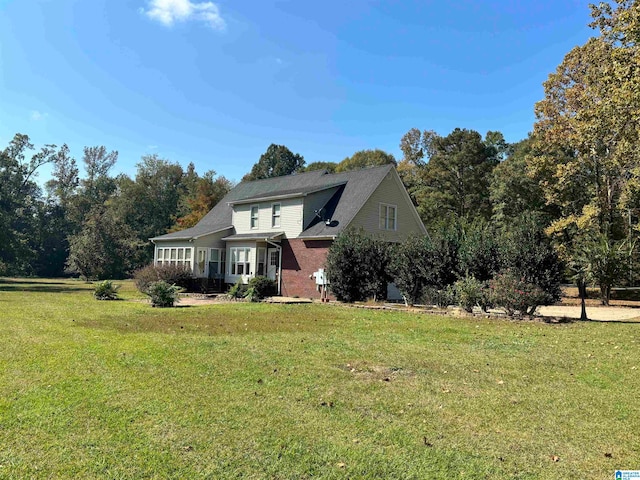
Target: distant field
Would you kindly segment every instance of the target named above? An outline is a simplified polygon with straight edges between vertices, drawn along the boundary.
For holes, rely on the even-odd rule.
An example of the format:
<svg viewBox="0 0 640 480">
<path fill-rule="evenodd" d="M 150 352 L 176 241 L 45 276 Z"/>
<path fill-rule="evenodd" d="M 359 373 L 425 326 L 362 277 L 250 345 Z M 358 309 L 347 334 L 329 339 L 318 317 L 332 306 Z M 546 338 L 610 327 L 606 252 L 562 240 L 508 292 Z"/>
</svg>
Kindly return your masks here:
<svg viewBox="0 0 640 480">
<path fill-rule="evenodd" d="M 529 322 L 441 317 L 320 305 L 225 304 L 157 310 L 139 301 L 131 283 L 125 281 L 121 292 L 126 301 L 100 302 L 92 298 L 90 284 L 67 280 L 0 279 L 0 478 L 413 478 L 417 479 L 488 478 L 611 479 L 616 469 L 640 469 L 640 324 L 590 322 L 553 325 Z"/>
</svg>

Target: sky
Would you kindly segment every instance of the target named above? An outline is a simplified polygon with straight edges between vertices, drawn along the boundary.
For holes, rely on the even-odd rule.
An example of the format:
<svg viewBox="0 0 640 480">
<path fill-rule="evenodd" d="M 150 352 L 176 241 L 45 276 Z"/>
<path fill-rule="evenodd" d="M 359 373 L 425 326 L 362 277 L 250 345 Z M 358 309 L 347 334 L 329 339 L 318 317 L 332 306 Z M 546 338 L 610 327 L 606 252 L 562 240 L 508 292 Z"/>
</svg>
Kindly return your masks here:
<svg viewBox="0 0 640 480">
<path fill-rule="evenodd" d="M 590 29 L 588 1 L 568 0 L 435 1 L 385 0 L 376 1 L 234 0 L 205 1 L 175 0 L 0 0 L 0 148 L 5 148 L 15 133 L 28 134 L 35 146 L 66 143 L 80 164 L 83 146 L 103 145 L 120 153 L 114 172 L 135 175 L 136 164 L 144 154 L 154 154 L 185 166 L 192 161 L 200 174 L 210 170 L 238 182 L 271 143 L 285 145 L 307 161 L 340 161 L 359 150 L 381 148 L 401 160 L 400 139 L 411 127 L 447 135 L 456 127 L 472 129 L 484 134 L 489 130 L 501 130 L 509 143 L 524 139 L 533 128 L 535 103 L 544 97 L 542 83 L 573 47 L 582 44 L 595 33 Z M 41 180 L 49 176 L 46 168 L 40 175 Z"/>
</svg>

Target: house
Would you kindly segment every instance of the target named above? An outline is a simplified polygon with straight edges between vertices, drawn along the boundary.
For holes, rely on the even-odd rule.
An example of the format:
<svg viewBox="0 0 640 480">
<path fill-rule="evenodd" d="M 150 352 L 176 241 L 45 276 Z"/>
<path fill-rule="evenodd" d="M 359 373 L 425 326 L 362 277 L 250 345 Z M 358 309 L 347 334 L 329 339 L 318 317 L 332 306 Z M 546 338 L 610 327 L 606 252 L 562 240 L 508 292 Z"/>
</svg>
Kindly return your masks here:
<svg viewBox="0 0 640 480">
<path fill-rule="evenodd" d="M 150 239 L 155 245 L 154 263 L 158 265 L 169 264 L 184 265 L 193 270 L 196 277 L 217 279 L 220 283 L 233 284 L 240 280 L 244 283 L 256 275 L 264 275 L 276 281 L 279 295 L 315 298 L 320 296 L 313 273 L 324 267 L 328 249 L 334 239 L 348 227 L 361 227 L 366 231 L 392 241 L 401 241 L 411 233 L 424 234 L 426 230 L 393 165 L 386 165 L 341 173 L 330 174 L 325 171 L 316 171 L 241 183 L 235 187 L 194 227 Z"/>
</svg>

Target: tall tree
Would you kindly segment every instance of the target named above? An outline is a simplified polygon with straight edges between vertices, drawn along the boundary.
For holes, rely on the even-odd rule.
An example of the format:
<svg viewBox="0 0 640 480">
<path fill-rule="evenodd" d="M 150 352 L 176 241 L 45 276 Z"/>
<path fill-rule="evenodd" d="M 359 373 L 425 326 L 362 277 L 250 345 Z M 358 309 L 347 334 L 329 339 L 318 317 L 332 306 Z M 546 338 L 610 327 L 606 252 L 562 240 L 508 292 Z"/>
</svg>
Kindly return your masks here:
<svg viewBox="0 0 640 480">
<path fill-rule="evenodd" d="M 243 177 L 243 181 L 249 181 L 288 175 L 301 170 L 304 166 L 305 162 L 303 157 L 299 154 L 291 152 L 286 146 L 271 144 L 261 156 L 259 160 L 252 168 L 251 172 Z"/>
<path fill-rule="evenodd" d="M 28 136 L 23 134 L 16 134 L 7 147 L 0 154 L 0 274 L 7 273 L 22 274 L 31 273 L 29 265 L 34 253 L 32 246 L 32 240 L 35 226 L 33 221 L 37 218 L 41 194 L 40 190 L 34 180 L 37 170 L 43 165 L 52 161 L 55 154 L 55 145 L 47 145 L 27 159 L 29 152 L 35 149 Z"/>
<path fill-rule="evenodd" d="M 471 130 L 457 128 L 444 138 L 427 131 L 426 141 L 423 139 L 424 153 L 429 161 L 422 166 L 418 166 L 417 183 L 413 190 L 422 217 L 428 224 L 443 217 L 472 219 L 476 217 L 489 218 L 491 214 L 491 204 L 489 200 L 489 184 L 493 168 L 498 164 L 498 149 L 484 141 L 479 133 Z"/>
<path fill-rule="evenodd" d="M 635 1 L 616 1 L 592 6 L 593 28 L 600 28 L 600 35 L 571 50 L 557 69 L 544 84 L 545 96 L 536 106 L 536 123 L 534 127 L 535 148 L 540 154 L 528 156 L 528 167 L 539 181 L 544 191 L 547 203 L 557 205 L 560 217 L 550 225 L 549 231 L 561 246 L 567 260 L 572 261 L 571 253 L 576 251 L 575 245 L 583 242 L 587 236 L 604 235 L 611 246 L 624 239 L 631 240 L 637 231 L 640 208 L 640 152 L 637 147 L 640 140 L 640 49 L 639 39 L 640 23 L 639 4 Z"/>
<path fill-rule="evenodd" d="M 346 158 L 339 163 L 336 168 L 336 172 L 343 172 L 361 169 L 366 167 L 379 166 L 389 164 L 398 165 L 393 155 L 379 149 L 369 150 L 362 150 L 355 153 L 350 157 Z"/>
<path fill-rule="evenodd" d="M 490 197 L 493 207 L 493 220 L 501 227 L 505 227 L 514 219 L 527 212 L 543 212 L 547 224 L 557 216 L 555 209 L 546 203 L 544 192 L 538 182 L 530 176 L 527 167 L 526 157 L 532 154 L 532 138 L 527 138 L 510 146 L 507 157 L 494 169 L 490 185 Z"/>
<path fill-rule="evenodd" d="M 228 193 L 232 186 L 231 182 L 222 176 L 215 178 L 216 172 L 212 170 L 205 173 L 202 177 L 197 178 L 194 191 L 186 198 L 186 205 L 189 212 L 177 219 L 176 224 L 170 229 L 174 231 L 187 228 L 194 226 L 197 223 Z"/>
</svg>

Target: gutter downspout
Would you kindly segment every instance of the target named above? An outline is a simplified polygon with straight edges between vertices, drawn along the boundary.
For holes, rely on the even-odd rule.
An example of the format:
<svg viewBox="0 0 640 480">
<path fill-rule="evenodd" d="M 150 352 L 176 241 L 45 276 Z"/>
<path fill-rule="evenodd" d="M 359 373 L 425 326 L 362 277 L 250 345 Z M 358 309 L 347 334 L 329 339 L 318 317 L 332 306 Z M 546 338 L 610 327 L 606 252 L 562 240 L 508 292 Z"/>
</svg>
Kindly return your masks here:
<svg viewBox="0 0 640 480">
<path fill-rule="evenodd" d="M 278 281 L 277 290 L 278 295 L 281 295 L 282 271 L 282 249 L 281 245 L 275 244 L 277 243 L 272 242 L 267 238 L 265 238 L 265 242 L 270 245 L 271 245 L 277 249 L 279 253 L 278 277 Z"/>
</svg>

